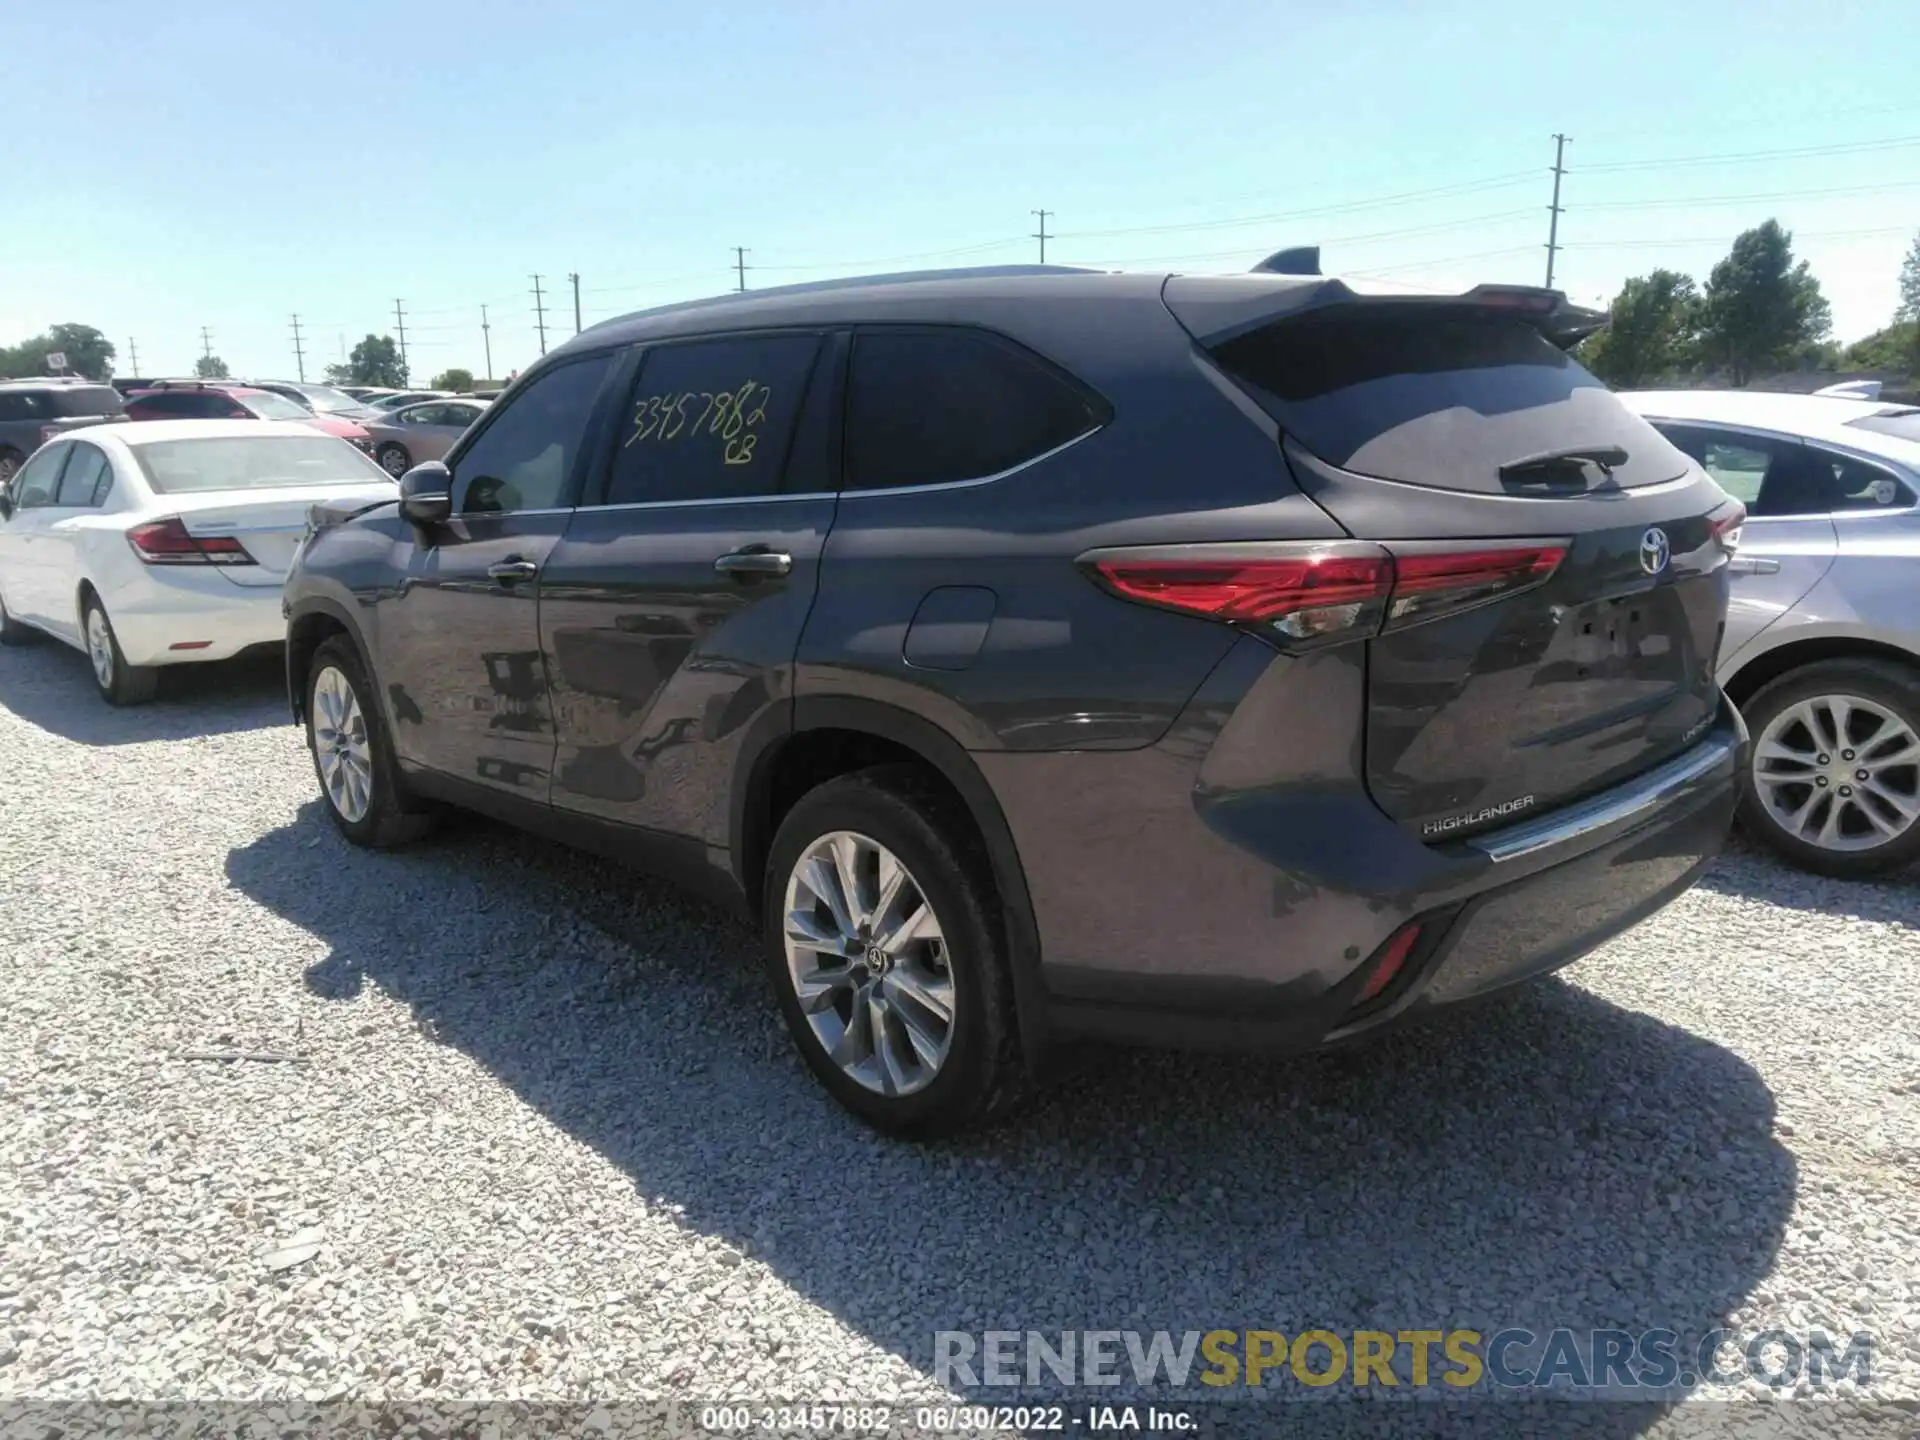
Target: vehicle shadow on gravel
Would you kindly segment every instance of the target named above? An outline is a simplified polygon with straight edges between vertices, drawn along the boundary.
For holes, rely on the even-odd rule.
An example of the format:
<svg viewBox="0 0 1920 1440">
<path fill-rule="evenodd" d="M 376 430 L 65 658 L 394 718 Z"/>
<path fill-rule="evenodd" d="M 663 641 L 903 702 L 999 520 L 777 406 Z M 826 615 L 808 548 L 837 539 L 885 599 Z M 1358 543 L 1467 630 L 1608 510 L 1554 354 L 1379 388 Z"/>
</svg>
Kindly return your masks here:
<svg viewBox="0 0 1920 1440">
<path fill-rule="evenodd" d="M 405 851 L 368 855 L 338 841 L 314 802 L 291 824 L 231 853 L 226 873 L 237 888 L 329 945 L 304 981 L 318 995 L 346 999 L 369 983 L 408 1006 L 429 1035 L 477 1060 L 552 1123 L 598 1151 L 691 1229 L 761 1260 L 796 1291 L 931 1377 L 937 1330 L 1451 1329 L 1662 1328 L 1697 1336 L 1732 1314 L 1770 1269 L 1794 1197 L 1795 1163 L 1771 1136 L 1774 1101 L 1757 1073 L 1725 1048 L 1557 980 L 1526 987 L 1504 1001 L 1346 1053 L 1290 1060 L 1079 1050 L 1031 1109 L 994 1132 L 923 1147 L 880 1140 L 837 1109 L 802 1070 L 774 1013 L 749 927 L 627 871 L 477 822 Z M 1526 1406 L 1538 1433 L 1638 1434 L 1664 1406 Z M 1442 1416 L 1420 1405 L 1413 1429 L 1435 1434 Z M 1189 1384 L 1181 1400 L 1212 1403 L 1224 1393 Z M 482 905 L 480 924 L 437 923 Z"/>
<path fill-rule="evenodd" d="M 1751 839 L 1738 834 L 1699 883 L 1704 890 L 1827 915 L 1840 915 L 1920 929 L 1920 867 L 1911 867 L 1867 880 L 1846 880 L 1817 875 L 1794 868 Z"/>
<path fill-rule="evenodd" d="M 48 638 L 34 645 L 0 651 L 0 707 L 44 730 L 80 744 L 100 746 L 195 738 L 290 724 L 283 657 L 277 649 L 247 654 L 232 660 L 164 667 L 156 700 L 144 705 L 117 710 L 100 698 L 86 655 Z"/>
</svg>

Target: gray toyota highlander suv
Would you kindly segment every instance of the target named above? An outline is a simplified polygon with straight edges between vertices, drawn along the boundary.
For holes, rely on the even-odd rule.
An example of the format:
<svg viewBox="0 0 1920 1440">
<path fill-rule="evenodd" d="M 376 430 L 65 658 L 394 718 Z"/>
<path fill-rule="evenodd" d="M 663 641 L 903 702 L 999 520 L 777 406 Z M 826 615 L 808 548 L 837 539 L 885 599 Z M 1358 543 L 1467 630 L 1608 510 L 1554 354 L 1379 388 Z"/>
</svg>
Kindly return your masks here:
<svg viewBox="0 0 1920 1440">
<path fill-rule="evenodd" d="M 319 509 L 287 583 L 289 685 L 332 820 L 355 843 L 386 846 L 418 833 L 442 804 L 472 808 L 688 881 L 759 916 L 778 1000 L 806 1061 L 841 1103 L 894 1133 L 936 1134 L 999 1112 L 1062 1036 L 1305 1049 L 1357 1036 L 1562 966 L 1683 893 L 1724 841 L 1746 735 L 1713 679 L 1742 507 L 1565 353 L 1598 319 L 1550 291 L 1485 286 L 1458 296 L 1371 296 L 1319 275 L 1149 276 L 1016 267 L 835 282 L 671 306 L 591 328 L 528 370 L 447 456 L 407 472 L 397 500 L 356 514 Z"/>
</svg>

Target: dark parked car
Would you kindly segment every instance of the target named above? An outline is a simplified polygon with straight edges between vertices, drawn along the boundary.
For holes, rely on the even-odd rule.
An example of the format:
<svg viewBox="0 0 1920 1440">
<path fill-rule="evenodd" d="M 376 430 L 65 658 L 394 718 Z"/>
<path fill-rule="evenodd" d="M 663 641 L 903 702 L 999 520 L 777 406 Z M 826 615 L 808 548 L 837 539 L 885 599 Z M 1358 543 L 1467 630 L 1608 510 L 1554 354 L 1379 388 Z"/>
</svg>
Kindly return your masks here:
<svg viewBox="0 0 1920 1440">
<path fill-rule="evenodd" d="M 0 487 L 9 484 L 26 459 L 46 440 L 63 431 L 125 418 L 124 404 L 118 392 L 109 384 L 82 379 L 42 379 L 0 380 Z"/>
<path fill-rule="evenodd" d="M 366 431 L 351 419 L 338 414 L 318 413 L 280 394 L 247 383 L 227 380 L 159 381 L 150 389 L 130 393 L 125 400 L 127 418 L 136 421 L 175 419 L 256 419 L 296 422 L 346 440 L 369 455 L 373 447 Z"/>
<path fill-rule="evenodd" d="M 998 1112 L 1062 1035 L 1303 1049 L 1360 1036 L 1564 965 L 1686 891 L 1724 841 L 1746 735 L 1712 679 L 1741 507 L 1564 352 L 1597 322 L 1553 292 L 1488 286 L 1457 296 L 1372 298 L 1320 276 L 1166 277 L 1023 268 L 834 282 L 670 307 L 591 328 L 530 369 L 449 454 L 404 476 L 399 501 L 352 516 L 321 511 L 287 582 L 289 683 L 334 823 L 361 845 L 398 843 L 449 801 L 678 875 L 759 915 L 779 1004 L 810 1067 L 844 1105 L 891 1132 L 938 1133 Z"/>
</svg>

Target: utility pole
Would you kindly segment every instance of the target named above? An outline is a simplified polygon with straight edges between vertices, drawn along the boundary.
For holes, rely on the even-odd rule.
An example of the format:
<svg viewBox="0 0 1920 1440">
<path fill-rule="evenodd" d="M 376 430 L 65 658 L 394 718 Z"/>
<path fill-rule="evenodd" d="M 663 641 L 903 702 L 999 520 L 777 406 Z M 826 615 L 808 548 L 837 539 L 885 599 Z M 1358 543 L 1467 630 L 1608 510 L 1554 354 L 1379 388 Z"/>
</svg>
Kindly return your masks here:
<svg viewBox="0 0 1920 1440">
<path fill-rule="evenodd" d="M 580 290 L 580 276 L 576 273 L 570 273 L 567 277 L 572 286 L 576 334 L 580 333 L 582 328 Z"/>
<path fill-rule="evenodd" d="M 403 300 L 395 299 L 395 314 L 398 337 L 398 347 L 401 366 L 404 371 L 407 367 L 407 349 L 404 323 Z"/>
<path fill-rule="evenodd" d="M 1570 142 L 1571 136 L 1555 133 L 1556 155 L 1553 170 L 1553 183 L 1552 202 L 1550 206 L 1550 225 L 1545 285 L 1549 289 L 1553 288 L 1555 260 L 1558 247 L 1557 238 L 1557 223 L 1562 210 L 1560 203 L 1561 181 L 1565 171 L 1563 161 L 1565 145 Z"/>
<path fill-rule="evenodd" d="M 490 328 L 486 304 L 480 306 L 482 319 L 483 343 L 486 360 L 486 378 L 490 383 L 493 378 L 491 373 Z"/>
<path fill-rule="evenodd" d="M 1044 209 L 1030 211 L 1039 218 L 1039 228 L 1035 235 L 1039 242 L 1039 260 L 1042 265 L 1046 263 L 1047 220 L 1054 212 Z"/>
<path fill-rule="evenodd" d="M 137 351 L 137 342 L 133 337 L 129 337 L 130 373 L 134 378 L 139 378 L 139 371 Z"/>
<path fill-rule="evenodd" d="M 291 318 L 291 326 L 299 381 L 305 384 L 304 357 L 299 317 L 296 312 Z"/>
<path fill-rule="evenodd" d="M 743 256 L 748 252 L 744 247 L 735 246 L 736 256 L 737 291 L 744 292 L 746 288 L 744 277 L 746 267 Z"/>
<path fill-rule="evenodd" d="M 202 326 L 203 352 L 203 358 L 211 358 L 210 332 L 207 327 Z"/>
<path fill-rule="evenodd" d="M 533 294 L 535 301 L 536 322 L 539 335 L 540 353 L 544 356 L 546 352 L 546 330 L 544 316 L 544 300 L 541 287 L 543 277 L 539 273 L 531 276 L 533 283 Z"/>
</svg>

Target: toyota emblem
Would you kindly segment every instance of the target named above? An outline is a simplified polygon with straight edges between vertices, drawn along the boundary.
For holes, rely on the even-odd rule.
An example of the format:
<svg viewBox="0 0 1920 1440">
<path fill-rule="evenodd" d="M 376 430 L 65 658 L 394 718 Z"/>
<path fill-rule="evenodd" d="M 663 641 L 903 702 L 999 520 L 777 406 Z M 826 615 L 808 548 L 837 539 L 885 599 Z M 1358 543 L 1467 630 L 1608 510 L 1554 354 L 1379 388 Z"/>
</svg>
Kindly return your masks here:
<svg viewBox="0 0 1920 1440">
<path fill-rule="evenodd" d="M 1639 550 L 1640 565 L 1648 575 L 1657 576 L 1665 570 L 1670 560 L 1670 543 L 1666 532 L 1657 526 L 1647 528 L 1641 539 Z"/>
</svg>

